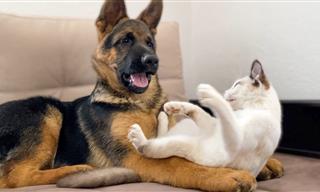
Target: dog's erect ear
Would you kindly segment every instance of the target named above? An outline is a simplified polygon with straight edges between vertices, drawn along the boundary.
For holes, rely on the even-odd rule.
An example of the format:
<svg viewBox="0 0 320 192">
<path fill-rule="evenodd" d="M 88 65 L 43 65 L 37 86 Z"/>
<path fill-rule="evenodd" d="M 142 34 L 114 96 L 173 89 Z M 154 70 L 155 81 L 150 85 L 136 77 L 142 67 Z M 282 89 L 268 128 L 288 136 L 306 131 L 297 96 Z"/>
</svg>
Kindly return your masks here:
<svg viewBox="0 0 320 192">
<path fill-rule="evenodd" d="M 113 28 L 121 19 L 126 18 L 127 18 L 126 8 L 124 0 L 106 0 L 102 7 L 99 15 L 97 19 L 96 20 L 96 26 L 97 28 L 99 41 L 103 39 L 103 38 L 106 34 L 111 32 Z"/>
<path fill-rule="evenodd" d="M 161 18 L 163 8 L 163 4 L 162 0 L 152 0 L 146 9 L 139 15 L 138 19 L 142 21 L 148 25 L 152 32 L 156 33 L 156 28 Z"/>
</svg>

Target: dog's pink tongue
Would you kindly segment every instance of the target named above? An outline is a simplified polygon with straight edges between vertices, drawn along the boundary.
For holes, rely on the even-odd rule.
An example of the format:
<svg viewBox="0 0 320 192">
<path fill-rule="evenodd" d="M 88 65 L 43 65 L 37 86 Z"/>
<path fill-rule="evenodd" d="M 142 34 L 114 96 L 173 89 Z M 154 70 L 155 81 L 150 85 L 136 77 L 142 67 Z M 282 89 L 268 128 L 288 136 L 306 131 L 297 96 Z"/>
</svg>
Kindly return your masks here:
<svg viewBox="0 0 320 192">
<path fill-rule="evenodd" d="M 144 88 L 148 86 L 148 79 L 146 75 L 146 73 L 134 73 L 136 74 L 131 74 L 130 77 L 132 82 L 134 86 L 142 88 Z"/>
</svg>

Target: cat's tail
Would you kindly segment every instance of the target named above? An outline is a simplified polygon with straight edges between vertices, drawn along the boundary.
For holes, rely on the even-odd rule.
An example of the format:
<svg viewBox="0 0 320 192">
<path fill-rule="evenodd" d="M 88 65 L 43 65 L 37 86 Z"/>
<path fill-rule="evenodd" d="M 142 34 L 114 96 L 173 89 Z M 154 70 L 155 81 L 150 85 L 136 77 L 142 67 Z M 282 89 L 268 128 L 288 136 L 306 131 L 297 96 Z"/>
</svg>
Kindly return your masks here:
<svg viewBox="0 0 320 192">
<path fill-rule="evenodd" d="M 130 183 L 141 182 L 141 180 L 138 174 L 136 174 L 133 170 L 124 168 L 116 167 L 112 167 L 114 168 L 107 168 L 97 169 L 85 172 L 82 172 L 70 175 L 63 178 L 58 181 L 57 184 L 58 187 L 73 188 L 89 188 L 106 186 L 122 184 L 126 183 Z"/>
</svg>

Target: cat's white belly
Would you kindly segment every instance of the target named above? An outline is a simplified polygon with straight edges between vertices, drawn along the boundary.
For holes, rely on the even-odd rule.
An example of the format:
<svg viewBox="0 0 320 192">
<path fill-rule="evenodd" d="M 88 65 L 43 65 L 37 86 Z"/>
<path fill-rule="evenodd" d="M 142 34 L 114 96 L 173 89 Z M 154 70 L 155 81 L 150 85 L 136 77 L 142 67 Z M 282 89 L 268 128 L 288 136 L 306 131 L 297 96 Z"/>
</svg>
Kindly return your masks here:
<svg viewBox="0 0 320 192">
<path fill-rule="evenodd" d="M 201 129 L 199 129 L 199 128 L 194 121 L 188 118 L 186 118 L 182 120 L 171 129 L 167 132 L 166 136 L 173 136 L 177 135 L 181 136 L 185 135 L 186 136 L 198 137 L 201 133 Z"/>
<path fill-rule="evenodd" d="M 217 130 L 214 135 L 212 135 L 209 137 L 205 138 L 201 138 L 201 140 L 199 140 L 199 144 L 198 153 L 196 157 L 195 156 L 196 162 L 196 163 L 207 166 L 220 167 L 225 167 L 232 161 L 232 157 L 230 155 L 227 151 L 223 140 L 221 139 L 221 135 L 220 130 Z"/>
</svg>

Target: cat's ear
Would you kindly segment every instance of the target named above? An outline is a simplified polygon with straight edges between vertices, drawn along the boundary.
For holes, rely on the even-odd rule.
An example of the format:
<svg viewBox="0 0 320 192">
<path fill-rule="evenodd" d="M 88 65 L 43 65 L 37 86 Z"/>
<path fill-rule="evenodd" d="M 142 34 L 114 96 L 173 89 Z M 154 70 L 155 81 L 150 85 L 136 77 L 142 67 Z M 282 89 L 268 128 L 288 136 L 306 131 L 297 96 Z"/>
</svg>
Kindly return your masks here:
<svg viewBox="0 0 320 192">
<path fill-rule="evenodd" d="M 126 10 L 126 8 L 124 0 L 106 0 L 103 5 L 101 9 L 100 13 L 97 19 L 96 20 L 96 25 L 98 33 L 98 37 L 99 41 L 103 39 L 105 35 L 111 32 L 113 28 L 121 19 L 128 18 Z"/>
<path fill-rule="evenodd" d="M 251 69 L 250 78 L 254 80 L 258 80 L 260 76 L 264 73 L 263 70 L 262 65 L 258 60 L 254 60 L 252 64 Z"/>
<path fill-rule="evenodd" d="M 161 17 L 163 8 L 163 4 L 162 0 L 151 0 L 151 1 L 147 7 L 138 17 L 138 19 L 144 22 L 150 29 L 154 34 L 156 33 L 156 29 L 158 24 L 159 24 Z"/>
<path fill-rule="evenodd" d="M 265 74 L 263 70 L 262 64 L 257 60 L 254 60 L 251 67 L 250 77 L 253 81 L 254 79 L 254 84 L 252 85 L 259 86 L 259 82 L 263 84 L 267 90 L 270 86 L 268 79 L 267 79 Z"/>
</svg>

